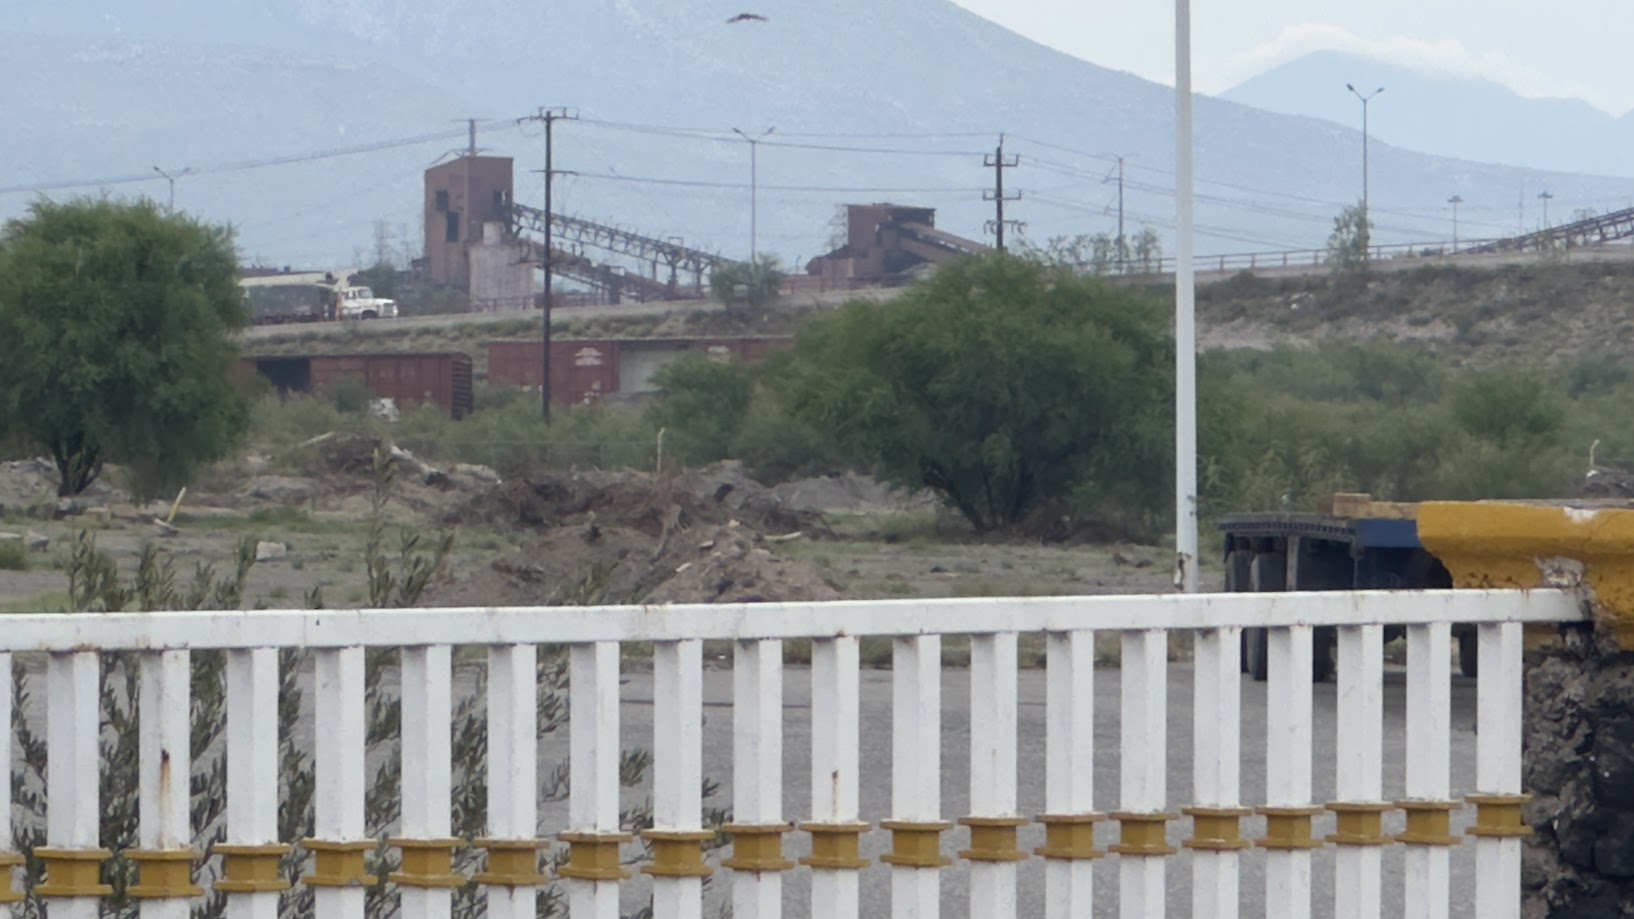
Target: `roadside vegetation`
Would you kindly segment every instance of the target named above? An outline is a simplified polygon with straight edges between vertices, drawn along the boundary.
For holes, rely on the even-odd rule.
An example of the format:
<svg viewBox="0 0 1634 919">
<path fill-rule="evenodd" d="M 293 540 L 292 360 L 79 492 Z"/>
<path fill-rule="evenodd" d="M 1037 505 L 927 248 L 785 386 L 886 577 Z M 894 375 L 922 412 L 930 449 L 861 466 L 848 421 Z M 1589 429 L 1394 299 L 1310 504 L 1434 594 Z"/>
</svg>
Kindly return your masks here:
<svg viewBox="0 0 1634 919">
<path fill-rule="evenodd" d="M 538 424 L 534 393 L 479 389 L 477 412 L 457 424 L 431 408 L 406 411 L 394 424 L 370 416 L 356 394 L 340 388 L 327 401 L 263 399 L 252 412 L 255 439 L 298 466 L 302 441 L 331 431 L 373 433 L 432 461 L 483 463 L 509 478 L 543 470 L 693 466 L 738 458 L 765 484 L 851 470 L 938 495 L 945 507 L 935 538 L 988 533 L 1044 538 L 1161 540 L 1171 526 L 1172 418 L 1167 306 L 1139 291 L 1018 259 L 988 259 L 946 269 L 886 306 L 861 301 L 808 320 L 791 351 L 754 366 L 691 357 L 667 365 L 654 377 L 660 391 L 648 405 L 609 404 L 561 410 L 550 427 Z M 1614 422 L 1634 411 L 1634 371 L 1619 355 L 1595 356 L 1543 369 L 1521 366 L 1456 369 L 1427 347 L 1380 341 L 1210 351 L 1200 358 L 1200 483 L 1205 520 L 1233 511 L 1305 509 L 1335 491 L 1365 491 L 1388 501 L 1577 495 L 1595 442 L 1600 466 L 1634 457 L 1634 432 Z"/>
</svg>

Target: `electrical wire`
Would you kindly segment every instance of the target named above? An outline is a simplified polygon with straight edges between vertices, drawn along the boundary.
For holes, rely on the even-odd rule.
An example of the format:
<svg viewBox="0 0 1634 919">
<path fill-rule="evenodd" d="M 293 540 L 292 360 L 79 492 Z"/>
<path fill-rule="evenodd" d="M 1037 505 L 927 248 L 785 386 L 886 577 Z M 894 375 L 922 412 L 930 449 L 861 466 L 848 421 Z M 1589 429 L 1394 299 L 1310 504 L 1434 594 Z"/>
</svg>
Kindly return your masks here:
<svg viewBox="0 0 1634 919">
<path fill-rule="evenodd" d="M 635 133 L 728 143 L 743 143 L 744 139 L 732 131 L 684 128 L 590 119 L 579 119 L 580 124 Z M 769 147 L 889 155 L 910 155 L 976 157 L 985 155 L 985 151 L 955 150 L 927 150 L 903 148 L 804 143 L 767 138 L 753 141 Z M 784 134 L 778 136 L 789 137 L 807 136 L 814 137 L 843 137 L 851 135 L 812 134 Z M 893 135 L 854 135 L 861 137 L 889 137 Z M 962 135 L 923 135 L 927 137 L 956 136 Z M 905 139 L 915 135 L 898 135 Z"/>
<path fill-rule="evenodd" d="M 224 174 L 335 158 L 419 145 L 465 136 L 468 128 L 460 128 L 342 147 L 274 157 L 235 161 L 194 169 L 186 174 L 190 177 Z M 93 186 L 111 186 L 155 181 L 155 173 L 150 172 L 74 180 L 64 180 L 26 185 L 0 186 L 0 195 L 18 193 L 37 193 Z M 503 130 L 513 122 L 497 121 L 481 125 L 488 130 Z"/>
<path fill-rule="evenodd" d="M 818 193 L 824 192 L 862 194 L 977 193 L 985 190 L 980 187 L 937 187 L 903 188 L 787 185 L 759 183 L 756 187 L 748 183 L 621 175 L 608 173 L 576 172 L 575 177 L 582 179 L 652 185 L 741 190 L 748 191 L 753 187 L 761 191 L 805 192 Z"/>
</svg>

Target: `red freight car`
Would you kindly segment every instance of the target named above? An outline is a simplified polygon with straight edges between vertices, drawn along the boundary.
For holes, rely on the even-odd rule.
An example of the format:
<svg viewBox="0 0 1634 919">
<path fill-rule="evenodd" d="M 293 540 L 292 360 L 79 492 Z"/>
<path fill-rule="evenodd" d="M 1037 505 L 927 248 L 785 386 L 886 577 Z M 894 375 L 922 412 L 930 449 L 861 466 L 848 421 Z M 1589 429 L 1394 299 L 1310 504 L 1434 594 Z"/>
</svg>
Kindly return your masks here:
<svg viewBox="0 0 1634 919">
<path fill-rule="evenodd" d="M 247 358 L 254 362 L 256 371 L 269 380 L 280 391 L 323 395 L 345 377 L 361 378 L 375 398 L 390 398 L 400 407 L 431 403 L 445 409 L 457 421 L 473 411 L 472 362 L 468 355 L 456 353 L 395 353 Z"/>
</svg>

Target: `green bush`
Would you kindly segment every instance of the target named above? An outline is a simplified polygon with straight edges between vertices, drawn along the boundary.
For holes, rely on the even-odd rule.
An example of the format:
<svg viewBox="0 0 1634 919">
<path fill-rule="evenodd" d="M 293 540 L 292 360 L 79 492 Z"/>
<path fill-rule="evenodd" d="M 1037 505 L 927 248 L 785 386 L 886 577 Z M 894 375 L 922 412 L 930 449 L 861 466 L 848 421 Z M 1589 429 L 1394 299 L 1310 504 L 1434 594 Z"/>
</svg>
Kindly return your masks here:
<svg viewBox="0 0 1634 919">
<path fill-rule="evenodd" d="M 374 396 L 364 379 L 358 375 L 347 375 L 338 379 L 330 388 L 330 398 L 337 411 L 344 414 L 359 414 L 367 411 Z"/>
<path fill-rule="evenodd" d="M 0 570 L 25 571 L 29 569 L 29 561 L 26 548 L 21 541 L 6 541 L 0 543 Z"/>
<path fill-rule="evenodd" d="M 749 369 L 739 363 L 722 362 L 698 355 L 687 355 L 660 368 L 652 378 L 658 390 L 657 399 L 647 413 L 649 424 L 666 431 L 666 452 L 684 464 L 695 465 L 708 463 L 737 455 L 735 442 L 744 425 L 751 404 L 753 385 Z"/>
</svg>

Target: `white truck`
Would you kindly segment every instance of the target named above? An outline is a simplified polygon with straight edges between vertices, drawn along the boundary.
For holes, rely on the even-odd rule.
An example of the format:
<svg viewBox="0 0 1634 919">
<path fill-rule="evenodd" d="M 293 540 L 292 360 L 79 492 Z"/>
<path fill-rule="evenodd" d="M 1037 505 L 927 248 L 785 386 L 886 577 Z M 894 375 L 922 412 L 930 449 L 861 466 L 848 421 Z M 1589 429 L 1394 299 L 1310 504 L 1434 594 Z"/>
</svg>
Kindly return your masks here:
<svg viewBox="0 0 1634 919">
<path fill-rule="evenodd" d="M 376 297 L 371 288 L 350 283 L 356 273 L 352 271 L 336 272 L 283 272 L 241 279 L 240 284 L 245 289 L 255 324 L 279 324 L 295 322 L 315 322 L 341 319 L 360 320 L 398 317 L 398 306 L 393 299 Z"/>
<path fill-rule="evenodd" d="M 394 300 L 385 298 L 377 298 L 369 287 L 337 285 L 334 289 L 333 319 L 358 319 L 397 318 L 398 308 Z"/>
</svg>

